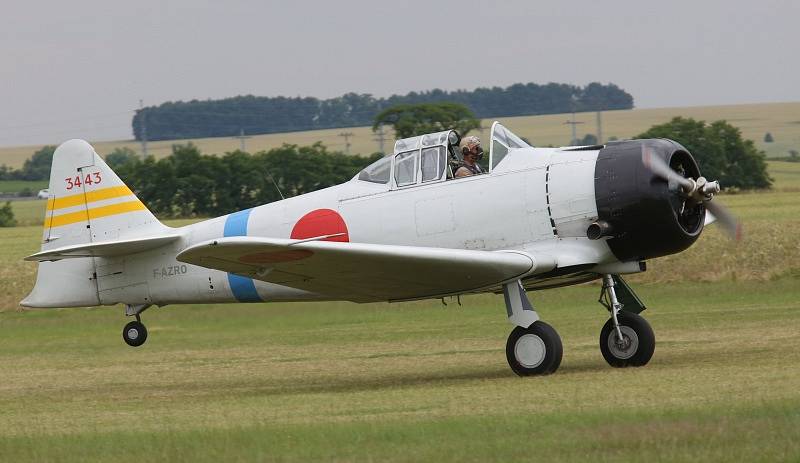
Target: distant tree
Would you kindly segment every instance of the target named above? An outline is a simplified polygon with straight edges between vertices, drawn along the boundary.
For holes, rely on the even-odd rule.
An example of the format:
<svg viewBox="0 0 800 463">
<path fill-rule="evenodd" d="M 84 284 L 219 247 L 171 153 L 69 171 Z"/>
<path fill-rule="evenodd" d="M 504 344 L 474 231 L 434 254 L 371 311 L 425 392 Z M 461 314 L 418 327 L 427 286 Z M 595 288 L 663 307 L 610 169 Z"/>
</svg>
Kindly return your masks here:
<svg viewBox="0 0 800 463">
<path fill-rule="evenodd" d="M 592 82 L 575 95 L 577 105 L 575 110 L 582 111 L 597 111 L 615 109 L 628 109 L 633 107 L 633 97 L 620 89 L 620 88 L 613 84 L 604 85 L 597 82 Z"/>
<path fill-rule="evenodd" d="M 26 160 L 22 168 L 17 175 L 18 179 L 25 180 L 48 180 L 50 175 L 51 166 L 56 146 L 49 145 L 43 147 L 35 152 L 30 159 Z"/>
<path fill-rule="evenodd" d="M 398 138 L 405 138 L 423 134 L 442 131 L 450 129 L 456 129 L 460 135 L 464 136 L 470 131 L 480 127 L 480 122 L 467 107 L 459 103 L 443 102 L 429 103 L 409 105 L 397 105 L 380 112 L 375 118 L 372 130 L 377 131 L 381 124 L 392 126 Z"/>
<path fill-rule="evenodd" d="M 229 152 L 222 156 L 203 155 L 195 145 L 173 145 L 171 155 L 156 161 L 152 156 L 142 160 L 136 158 L 118 168 L 116 172 L 136 193 L 153 213 L 165 217 L 217 216 L 282 199 L 275 187 L 276 183 L 286 197 L 303 194 L 350 180 L 360 169 L 380 158 L 380 154 L 369 157 L 349 156 L 336 152 L 330 152 L 319 142 L 311 146 L 284 145 L 279 148 L 251 155 L 240 151 Z"/>
<path fill-rule="evenodd" d="M 578 145 L 596 145 L 598 141 L 596 136 L 593 134 L 586 134 L 583 138 L 579 140 Z"/>
<path fill-rule="evenodd" d="M 791 149 L 793 150 L 789 150 L 789 159 L 787 159 L 791 162 L 800 162 L 800 154 L 797 150 Z"/>
<path fill-rule="evenodd" d="M 757 150 L 752 140 L 743 139 L 740 130 L 724 121 L 716 121 L 710 124 L 690 118 L 676 117 L 667 123 L 654 126 L 635 138 L 668 138 L 676 141 L 688 149 L 698 162 L 703 176 L 711 180 L 719 180 L 721 185 L 725 188 L 754 189 L 767 188 L 771 187 L 771 179 L 766 172 L 765 152 Z"/>
<path fill-rule="evenodd" d="M 4 164 L 0 165 L 0 180 L 11 180 L 15 178 L 14 176 L 16 172 L 15 170 L 11 168 Z"/>
<path fill-rule="evenodd" d="M 764 140 L 765 143 L 770 143 L 774 142 L 774 139 L 771 133 L 770 132 L 766 132 L 763 140 Z"/>
<path fill-rule="evenodd" d="M 6 201 L 5 205 L 0 208 L 0 227 L 13 227 L 17 224 L 10 201 Z"/>
<path fill-rule="evenodd" d="M 348 93 L 341 96 L 324 100 L 311 97 L 260 97 L 248 95 L 216 100 L 199 100 L 171 102 L 138 110 L 132 121 L 134 137 L 140 141 L 145 130 L 149 140 L 163 140 L 238 135 L 242 130 L 251 135 L 257 134 L 358 126 L 370 124 L 381 110 L 399 105 L 451 102 L 465 105 L 479 118 L 509 117 L 513 116 L 564 113 L 572 110 L 587 111 L 629 109 L 633 107 L 633 97 L 615 85 L 595 83 L 583 87 L 567 84 L 549 83 L 541 85 L 533 83 L 519 83 L 504 87 L 483 87 L 472 90 L 445 91 L 440 89 L 396 95 L 385 98 L 376 98 L 368 94 Z"/>
<path fill-rule="evenodd" d="M 139 157 L 135 151 L 127 147 L 119 147 L 114 149 L 111 153 L 106 156 L 105 161 L 112 169 L 116 169 L 126 164 L 138 161 Z"/>
<path fill-rule="evenodd" d="M 607 141 L 617 141 L 618 139 L 618 137 L 616 136 L 611 136 L 609 137 L 608 137 Z"/>
</svg>

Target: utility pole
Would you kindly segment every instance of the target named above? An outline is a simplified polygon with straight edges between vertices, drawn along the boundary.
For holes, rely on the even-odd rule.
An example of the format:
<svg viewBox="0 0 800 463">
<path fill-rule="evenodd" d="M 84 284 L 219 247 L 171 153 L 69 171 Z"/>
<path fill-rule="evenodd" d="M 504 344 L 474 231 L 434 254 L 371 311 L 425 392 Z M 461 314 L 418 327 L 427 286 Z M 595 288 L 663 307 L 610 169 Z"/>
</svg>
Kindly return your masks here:
<svg viewBox="0 0 800 463">
<path fill-rule="evenodd" d="M 237 139 L 239 139 L 240 143 L 240 151 L 244 152 L 248 152 L 246 150 L 246 145 L 245 140 L 249 138 L 251 138 L 251 136 L 246 136 L 242 127 L 240 130 L 240 134 L 237 136 L 232 137 L 232 138 Z"/>
<path fill-rule="evenodd" d="M 597 143 L 599 144 L 603 144 L 602 127 L 602 110 L 598 110 L 596 113 L 597 135 Z"/>
<path fill-rule="evenodd" d="M 351 145 L 349 141 L 349 137 L 354 137 L 354 133 L 350 132 L 343 132 L 338 134 L 338 136 L 344 137 L 345 141 L 345 153 L 349 155 L 350 153 L 350 149 Z"/>
<path fill-rule="evenodd" d="M 571 125 L 572 138 L 569 144 L 570 145 L 575 145 L 577 142 L 577 138 L 576 127 L 578 124 L 582 124 L 585 122 L 576 122 L 575 118 L 575 114 L 574 109 L 571 116 L 571 121 L 567 121 L 563 123 L 566 125 Z"/>
<path fill-rule="evenodd" d="M 140 103 L 141 125 L 141 143 L 143 155 L 144 159 L 148 156 L 147 143 L 146 118 L 146 114 L 143 110 L 143 101 L 141 98 L 139 102 Z"/>
<path fill-rule="evenodd" d="M 379 124 L 379 128 L 377 132 L 377 137 L 372 139 L 380 144 L 379 145 L 379 152 L 383 154 L 385 154 L 384 149 L 385 137 L 385 133 L 383 128 L 383 124 Z"/>
</svg>

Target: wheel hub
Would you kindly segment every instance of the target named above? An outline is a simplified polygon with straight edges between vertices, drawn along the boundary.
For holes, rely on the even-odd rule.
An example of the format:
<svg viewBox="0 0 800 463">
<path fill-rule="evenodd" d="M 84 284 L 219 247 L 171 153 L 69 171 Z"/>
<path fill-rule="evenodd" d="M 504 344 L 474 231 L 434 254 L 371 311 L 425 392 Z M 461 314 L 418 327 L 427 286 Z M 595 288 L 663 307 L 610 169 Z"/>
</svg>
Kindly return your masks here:
<svg viewBox="0 0 800 463">
<path fill-rule="evenodd" d="M 628 359 L 634 356 L 638 350 L 639 342 L 638 336 L 634 330 L 627 326 L 619 326 L 620 330 L 622 333 L 623 337 L 620 341 L 615 331 L 609 332 L 608 341 L 608 347 L 611 353 L 616 357 L 623 360 Z"/>
<path fill-rule="evenodd" d="M 515 345 L 514 352 L 516 358 L 519 363 L 526 368 L 535 368 L 541 364 L 544 360 L 546 355 L 546 347 L 544 341 L 538 336 L 534 334 L 525 334 L 518 339 Z"/>
<path fill-rule="evenodd" d="M 137 329 L 135 328 L 131 328 L 127 330 L 127 335 L 130 340 L 135 340 L 139 337 L 139 333 Z"/>
</svg>

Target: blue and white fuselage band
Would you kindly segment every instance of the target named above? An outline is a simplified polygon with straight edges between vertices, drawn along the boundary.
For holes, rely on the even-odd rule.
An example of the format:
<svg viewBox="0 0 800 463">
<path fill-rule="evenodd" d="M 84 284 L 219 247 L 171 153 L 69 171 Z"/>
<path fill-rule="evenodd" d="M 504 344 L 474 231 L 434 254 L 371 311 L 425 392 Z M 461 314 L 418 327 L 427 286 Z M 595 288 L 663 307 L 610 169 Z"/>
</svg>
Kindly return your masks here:
<svg viewBox="0 0 800 463">
<path fill-rule="evenodd" d="M 230 273 L 227 273 L 229 285 L 234 296 L 240 302 L 263 302 L 255 287 L 254 281 L 250 278 Z M 224 225 L 224 237 L 239 236 L 247 236 L 247 227 L 250 213 L 252 209 L 248 209 L 228 215 Z"/>
</svg>

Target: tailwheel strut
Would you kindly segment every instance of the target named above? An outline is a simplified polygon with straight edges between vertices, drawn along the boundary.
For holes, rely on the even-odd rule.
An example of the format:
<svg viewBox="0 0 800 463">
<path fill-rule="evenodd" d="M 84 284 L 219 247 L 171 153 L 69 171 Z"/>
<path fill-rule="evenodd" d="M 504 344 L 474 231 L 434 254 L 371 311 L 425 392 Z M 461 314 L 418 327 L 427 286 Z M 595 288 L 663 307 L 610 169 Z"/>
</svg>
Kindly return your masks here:
<svg viewBox="0 0 800 463">
<path fill-rule="evenodd" d="M 148 332 L 145 326 L 141 321 L 141 313 L 151 306 L 149 305 L 133 305 L 127 304 L 125 310 L 126 316 L 133 316 L 137 319 L 126 324 L 122 332 L 123 339 L 130 347 L 137 347 L 143 345 L 147 339 Z"/>
</svg>

